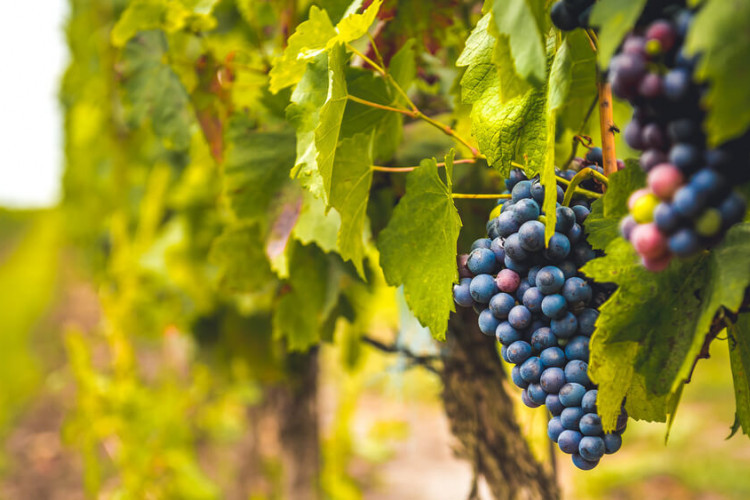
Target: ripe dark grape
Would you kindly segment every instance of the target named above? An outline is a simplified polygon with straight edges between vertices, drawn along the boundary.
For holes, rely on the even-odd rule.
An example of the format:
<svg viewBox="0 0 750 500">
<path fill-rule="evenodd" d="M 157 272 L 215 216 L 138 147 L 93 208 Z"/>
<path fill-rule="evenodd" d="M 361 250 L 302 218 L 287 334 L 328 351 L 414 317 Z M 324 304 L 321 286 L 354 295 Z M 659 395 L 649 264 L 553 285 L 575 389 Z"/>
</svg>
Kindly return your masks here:
<svg viewBox="0 0 750 500">
<path fill-rule="evenodd" d="M 579 468 L 592 468 L 607 450 L 617 448 L 618 433 L 605 436 L 596 409 L 596 387 L 588 377 L 589 337 L 593 334 L 598 315 L 593 298 L 612 293 L 608 288 L 586 280 L 577 268 L 596 256 L 581 227 L 591 211 L 588 200 L 576 199 L 570 207 L 558 206 L 555 210 L 556 220 L 555 231 L 549 241 L 545 241 L 545 224 L 538 219 L 543 216 L 544 190 L 537 179 L 530 180 L 514 169 L 506 183 L 515 198 L 503 202 L 500 214 L 486 224 L 489 237 L 476 240 L 470 255 L 457 259 L 463 277 L 454 288 L 454 299 L 459 306 L 473 307 L 478 314 L 479 329 L 486 335 L 494 336 L 501 345 L 500 357 L 513 366 L 509 375 L 512 381 L 521 391 L 521 400 L 528 407 L 546 406 L 552 417 L 548 425 L 548 435 L 564 451 L 572 455 Z M 601 151 L 593 148 L 586 157 L 579 160 L 581 166 L 600 168 Z M 711 182 L 699 182 L 700 189 L 710 191 Z M 586 188 L 600 191 L 600 185 L 593 183 Z M 727 212 L 736 212 L 736 207 L 727 205 Z M 557 196 L 562 201 L 565 192 L 560 191 Z M 584 440 L 587 436 L 598 440 Z M 586 445 L 582 452 L 581 441 Z"/>
<path fill-rule="evenodd" d="M 625 140 L 634 149 L 642 150 L 640 165 L 648 174 L 648 197 L 639 194 L 640 203 L 629 204 L 632 217 L 626 217 L 620 225 L 621 234 L 632 243 L 646 268 L 655 272 L 665 269 L 673 256 L 686 258 L 719 243 L 728 229 L 743 219 L 747 210 L 746 201 L 734 187 L 750 181 L 750 129 L 739 137 L 711 149 L 701 128 L 707 112 L 703 107 L 708 84 L 697 82 L 694 73 L 700 56 L 688 55 L 683 46 L 697 9 L 690 10 L 682 3 L 669 0 L 648 1 L 634 31 L 628 35 L 618 54 L 612 58 L 608 74 L 615 95 L 630 101 L 634 108 L 632 121 L 625 127 Z"/>
</svg>

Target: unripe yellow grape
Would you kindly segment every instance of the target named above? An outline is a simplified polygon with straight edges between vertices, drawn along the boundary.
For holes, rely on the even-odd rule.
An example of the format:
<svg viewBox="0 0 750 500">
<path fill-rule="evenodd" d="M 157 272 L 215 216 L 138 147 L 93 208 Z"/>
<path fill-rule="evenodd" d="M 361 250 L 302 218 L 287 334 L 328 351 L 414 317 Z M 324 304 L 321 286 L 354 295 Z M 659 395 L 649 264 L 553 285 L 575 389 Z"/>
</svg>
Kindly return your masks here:
<svg viewBox="0 0 750 500">
<path fill-rule="evenodd" d="M 640 224 L 648 223 L 653 221 L 654 210 L 661 200 L 655 195 L 650 193 L 642 196 L 633 204 L 633 207 L 631 212 L 635 221 Z"/>
<path fill-rule="evenodd" d="M 502 208 L 502 205 L 496 205 L 498 206 L 494 207 L 490 213 L 489 218 L 491 220 L 499 216 L 501 212 Z"/>
<path fill-rule="evenodd" d="M 715 208 L 709 208 L 703 212 L 700 217 L 696 220 L 695 227 L 696 232 L 701 236 L 710 237 L 716 235 L 721 228 L 722 222 L 721 214 L 719 210 Z"/>
</svg>

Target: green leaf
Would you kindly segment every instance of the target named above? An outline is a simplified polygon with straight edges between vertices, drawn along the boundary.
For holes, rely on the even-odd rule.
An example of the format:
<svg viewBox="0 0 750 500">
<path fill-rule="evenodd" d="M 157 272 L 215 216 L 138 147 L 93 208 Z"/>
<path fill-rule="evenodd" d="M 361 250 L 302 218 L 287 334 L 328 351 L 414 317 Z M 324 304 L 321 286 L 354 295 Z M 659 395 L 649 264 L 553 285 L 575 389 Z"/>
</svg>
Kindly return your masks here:
<svg viewBox="0 0 750 500">
<path fill-rule="evenodd" d="M 259 221 L 267 218 L 269 205 L 287 179 L 290 169 L 294 162 L 294 136 L 287 132 L 255 132 L 253 122 L 243 115 L 237 114 L 230 119 L 226 137 L 227 148 L 224 169 L 224 191 L 236 216 L 242 220 Z"/>
<path fill-rule="evenodd" d="M 545 240 L 546 244 L 555 233 L 556 219 L 557 191 L 557 184 L 555 170 L 555 111 L 550 109 L 547 119 L 547 130 L 546 134 L 547 146 L 543 167 L 540 173 L 540 180 L 545 189 L 543 204 L 543 208 L 545 213 Z"/>
<path fill-rule="evenodd" d="M 628 1 L 616 0 L 599 0 L 594 6 L 590 19 L 590 26 L 599 28 L 598 41 L 598 57 L 599 63 L 602 68 L 608 67 L 611 58 L 628 32 L 632 30 L 646 3 L 646 0 L 632 0 Z"/>
<path fill-rule="evenodd" d="M 701 314 L 695 325 L 692 345 L 686 356 L 688 361 L 682 368 L 678 377 L 677 383 L 682 383 L 688 376 L 692 365 L 692 361 L 700 352 L 705 336 L 709 331 L 716 315 L 723 308 L 734 313 L 738 311 L 742 303 L 746 290 L 750 285 L 750 232 L 750 223 L 744 223 L 733 226 L 727 233 L 723 242 L 710 253 L 708 279 L 702 292 L 703 301 Z"/>
<path fill-rule="evenodd" d="M 320 110 L 327 99 L 328 85 L 328 59 L 327 54 L 321 54 L 309 64 L 307 70 L 292 94 L 290 103 L 286 110 L 287 120 L 295 127 L 297 134 L 295 167 L 291 170 L 291 177 L 297 179 L 299 183 L 317 197 L 327 200 L 322 177 L 319 171 L 317 161 L 317 149 L 315 143 L 315 131 L 320 122 Z"/>
<path fill-rule="evenodd" d="M 366 212 L 373 175 L 371 156 L 372 134 L 358 134 L 350 138 L 344 139 L 339 145 L 332 171 L 331 184 L 330 205 L 341 214 L 341 226 L 338 233 L 338 248 L 342 259 L 352 261 L 360 276 L 364 279 L 363 259 L 365 250 L 364 246 L 363 235 L 365 228 Z"/>
<path fill-rule="evenodd" d="M 326 12 L 313 5 L 310 9 L 308 19 L 298 25 L 296 30 L 289 38 L 283 55 L 275 61 L 270 73 L 270 91 L 276 93 L 283 88 L 296 84 L 303 77 L 308 62 L 325 50 L 328 41 L 336 37 L 337 33 Z"/>
<path fill-rule="evenodd" d="M 709 110 L 705 123 L 710 144 L 716 146 L 745 132 L 750 124 L 750 67 L 747 63 L 750 59 L 750 30 L 747 25 L 750 20 L 750 3 L 742 0 L 708 0 L 699 10 L 690 29 L 686 43 L 686 48 L 689 54 L 701 54 L 696 70 L 697 80 L 710 83 L 704 101 Z"/>
<path fill-rule="evenodd" d="M 389 65 L 388 72 L 398 86 L 407 92 L 416 77 L 416 67 L 415 41 L 413 38 L 406 41 L 399 50 L 392 58 Z M 407 104 L 402 96 L 398 95 L 397 98 L 403 105 Z"/>
<path fill-rule="evenodd" d="M 253 292 L 266 287 L 275 279 L 264 250 L 265 246 L 260 226 L 256 224 L 240 224 L 226 229 L 213 243 L 209 257 L 209 261 L 218 267 L 219 287 L 231 292 L 246 293 Z"/>
<path fill-rule="evenodd" d="M 181 150 L 187 149 L 190 144 L 191 133 L 190 129 L 195 120 L 192 114 L 189 97 L 178 77 L 169 66 L 163 63 L 163 57 L 167 50 L 167 44 L 163 34 L 157 31 L 143 32 L 128 43 L 123 51 L 122 61 L 125 93 L 130 106 L 128 119 L 137 127 L 149 117 L 155 133 L 166 142 L 168 147 Z"/>
<path fill-rule="evenodd" d="M 332 47 L 336 43 L 340 42 L 344 43 L 355 40 L 367 34 L 369 28 L 375 20 L 383 0 L 374 0 L 362 14 L 352 13 L 347 13 L 344 17 L 338 24 L 336 28 L 338 35 L 334 40 L 329 41 L 328 48 Z"/>
<path fill-rule="evenodd" d="M 342 45 L 332 48 L 329 52 L 328 75 L 329 73 L 328 97 L 320 112 L 320 121 L 315 130 L 315 144 L 317 151 L 316 161 L 321 175 L 326 196 L 331 196 L 333 168 L 340 136 L 342 122 L 347 103 L 347 85 L 344 70 L 345 59 L 346 55 Z"/>
<path fill-rule="evenodd" d="M 116 47 L 122 47 L 134 36 L 139 32 L 143 31 L 160 29 L 168 33 L 178 31 L 184 27 L 191 13 L 181 2 L 165 0 L 134 0 L 121 15 L 111 32 L 111 42 Z"/>
<path fill-rule="evenodd" d="M 736 416 L 732 431 L 732 436 L 740 427 L 744 435 L 750 435 L 750 314 L 739 315 L 738 321 L 727 329 L 728 335 L 728 343 L 736 403 Z"/>
<path fill-rule="evenodd" d="M 333 252 L 338 250 L 337 237 L 341 224 L 341 218 L 338 212 L 333 209 L 327 209 L 324 201 L 316 197 L 308 191 L 304 191 L 303 203 L 298 220 L 293 232 L 294 237 L 304 244 L 316 243 L 324 252 Z"/>
<path fill-rule="evenodd" d="M 588 237 L 588 242 L 596 249 L 604 250 L 613 240 L 619 236 L 619 221 L 628 214 L 627 201 L 632 192 L 645 186 L 646 177 L 637 160 L 626 160 L 626 168 L 613 174 L 609 179 L 609 186 L 603 197 L 593 202 L 591 214 L 587 218 L 584 224 Z"/>
<path fill-rule="evenodd" d="M 555 61 L 560 57 L 560 77 L 566 81 L 550 77 L 550 86 L 560 88 L 563 100 L 563 105 L 558 113 L 558 121 L 560 128 L 573 130 L 577 133 L 581 128 L 588 110 L 597 94 L 596 79 L 596 55 L 592 50 L 588 39 L 582 30 L 575 30 L 566 34 L 562 47 L 558 51 Z M 557 96 L 554 105 L 558 106 Z M 555 73 L 554 66 L 550 73 Z"/>
<path fill-rule="evenodd" d="M 493 0 L 492 5 L 492 13 L 498 32 L 508 36 L 511 50 L 517 72 L 521 77 L 533 84 L 540 85 L 546 81 L 546 71 L 547 65 L 544 40 L 536 15 L 543 10 L 543 0 Z"/>
<path fill-rule="evenodd" d="M 275 93 L 284 88 L 299 82 L 305 71 L 307 63 L 326 50 L 330 50 L 338 44 L 344 44 L 357 39 L 365 35 L 369 27 L 374 21 L 383 0 L 375 0 L 362 14 L 352 13 L 346 15 L 334 29 L 327 12 L 314 5 L 310 8 L 308 19 L 299 25 L 289 40 L 282 56 L 276 59 L 270 73 L 270 91 Z"/>
<path fill-rule="evenodd" d="M 387 227 L 379 234 L 378 245 L 381 254 L 380 261 L 388 284 L 395 286 L 403 285 L 407 304 L 423 326 L 428 327 L 435 338 L 444 339 L 450 312 L 454 310 L 451 286 L 458 278 L 455 262 L 457 242 L 461 225 L 461 221 L 452 199 L 450 189 L 440 178 L 435 159 L 423 160 L 419 167 L 407 175 L 406 194 L 399 202 Z"/>
<path fill-rule="evenodd" d="M 488 28 L 492 18 L 492 14 L 485 14 L 480 20 L 467 39 L 463 50 L 456 63 L 457 67 L 467 67 L 461 79 L 462 101 L 467 104 L 472 104 L 480 100 L 486 91 L 499 86 L 496 67 L 492 60 L 492 54 L 497 40 L 489 33 Z"/>
<path fill-rule="evenodd" d="M 556 111 L 563 107 L 568 96 L 572 81 L 572 56 L 566 39 L 562 44 L 555 54 L 550 71 L 548 91 L 548 105 L 551 110 Z"/>
<path fill-rule="evenodd" d="M 303 246 L 297 243 L 290 246 L 289 253 L 289 278 L 274 311 L 273 320 L 274 339 L 286 339 L 288 348 L 293 351 L 301 351 L 306 350 L 320 341 L 320 328 L 326 318 L 325 309 L 329 288 L 327 258 L 316 245 Z"/>
</svg>

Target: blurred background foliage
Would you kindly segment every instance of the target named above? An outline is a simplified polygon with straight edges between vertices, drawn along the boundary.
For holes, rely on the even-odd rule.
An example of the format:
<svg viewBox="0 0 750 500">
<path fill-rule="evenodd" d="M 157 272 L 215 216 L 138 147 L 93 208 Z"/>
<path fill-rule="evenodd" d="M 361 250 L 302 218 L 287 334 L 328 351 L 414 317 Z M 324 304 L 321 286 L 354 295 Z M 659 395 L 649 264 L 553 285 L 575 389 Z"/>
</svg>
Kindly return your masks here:
<svg viewBox="0 0 750 500">
<path fill-rule="evenodd" d="M 48 211 L 0 211 L 0 416 L 0 498 L 15 499 L 119 498 L 140 499 L 289 498 L 289 454 L 311 446 L 320 460 L 318 483 L 326 499 L 464 498 L 471 488 L 472 467 L 451 454 L 453 443 L 441 403 L 440 379 L 402 353 L 386 353 L 372 346 L 382 344 L 432 358 L 442 349 L 408 312 L 402 292 L 387 286 L 377 266 L 368 267 L 366 284 L 351 266 L 325 250 L 328 223 L 321 207 L 289 183 L 273 199 L 232 167 L 242 161 L 293 161 L 294 152 L 285 112 L 291 94 L 267 92 L 267 68 L 288 34 L 314 4 L 326 8 L 334 22 L 344 14 L 349 1 L 288 2 L 255 0 L 181 1 L 72 0 L 66 32 L 72 58 L 59 92 L 65 116 L 64 202 Z M 576 473 L 566 460 L 558 460 L 558 475 L 568 498 L 749 498 L 750 450 L 742 437 L 726 441 L 735 406 L 725 342 L 718 342 L 710 360 L 700 363 L 665 446 L 663 425 L 632 422 L 623 450 L 590 473 Z M 451 64 L 479 13 L 471 2 L 407 2 L 388 40 L 396 46 L 414 36 L 420 52 L 419 95 L 435 109 L 452 109 L 456 70 Z M 420 123 L 409 123 L 395 156 L 398 164 L 411 165 L 451 147 L 444 136 Z M 519 421 L 539 460 L 550 460 L 544 415 L 517 405 Z M 403 186 L 403 179 L 376 178 L 370 218 L 375 229 Z M 459 201 L 464 241 L 481 232 L 491 202 Z M 289 254 L 267 246 L 268 269 L 238 267 L 231 256 L 257 251 L 260 235 L 271 235 L 270 243 L 294 245 Z M 456 182 L 468 190 L 500 181 L 492 172 L 457 170 Z M 316 231 L 300 225 L 290 243 L 284 222 L 291 205 Z M 291 352 L 290 342 L 306 346 L 326 341 L 305 354 Z M 468 130 L 468 115 L 458 108 L 456 128 Z M 248 130 L 261 145 L 246 152 Z M 320 301 L 321 314 L 310 315 L 309 301 Z M 284 144 L 291 160 L 278 156 Z M 288 293 L 289 280 L 300 293 Z M 219 124 L 232 123 L 224 135 Z"/>
</svg>

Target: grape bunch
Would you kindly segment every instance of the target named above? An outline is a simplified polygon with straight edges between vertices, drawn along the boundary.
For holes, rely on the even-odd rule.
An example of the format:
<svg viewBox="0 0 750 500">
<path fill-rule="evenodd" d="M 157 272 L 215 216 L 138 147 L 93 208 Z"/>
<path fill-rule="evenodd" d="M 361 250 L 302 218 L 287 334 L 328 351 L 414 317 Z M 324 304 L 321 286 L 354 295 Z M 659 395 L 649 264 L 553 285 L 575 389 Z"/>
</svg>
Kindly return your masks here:
<svg viewBox="0 0 750 500">
<path fill-rule="evenodd" d="M 580 27 L 586 29 L 590 28 L 589 20 L 596 0 L 559 0 L 553 4 L 550 12 L 550 16 L 553 23 L 558 29 L 565 31 L 570 31 Z M 682 0 L 649 0 L 646 4 L 636 24 L 643 24 L 648 23 L 657 18 L 665 12 L 684 7 L 686 1 Z"/>
<path fill-rule="evenodd" d="M 692 79 L 698 57 L 687 56 L 682 46 L 695 12 L 682 8 L 670 18 L 658 19 L 628 36 L 610 65 L 609 76 L 614 94 L 630 101 L 634 108 L 633 118 L 624 131 L 625 140 L 632 148 L 644 151 L 640 158 L 640 165 L 648 174 L 648 187 L 633 194 L 629 201 L 630 214 L 622 221 L 621 231 L 639 253 L 646 268 L 657 272 L 666 268 L 673 256 L 684 258 L 717 244 L 729 228 L 743 219 L 746 211 L 746 201 L 734 186 L 750 181 L 750 132 L 713 150 L 707 147 L 706 138 L 701 128 L 705 112 L 699 104 L 707 86 L 698 84 Z"/>
<path fill-rule="evenodd" d="M 479 329 L 486 335 L 495 336 L 502 345 L 501 356 L 507 362 L 515 365 L 510 372 L 513 382 L 523 390 L 521 397 L 524 404 L 532 408 L 545 405 L 552 416 L 548 425 L 548 435 L 565 453 L 572 454 L 573 463 L 582 470 L 590 470 L 596 466 L 603 455 L 616 452 L 621 447 L 621 435 L 627 424 L 627 415 L 623 410 L 614 433 L 604 433 L 596 407 L 597 389 L 588 376 L 589 342 L 598 314 L 597 308 L 612 290 L 585 280 L 577 269 L 597 255 L 586 241 L 582 225 L 591 210 L 586 199 L 573 200 L 571 207 L 560 206 L 565 191 L 558 185 L 555 233 L 545 247 L 545 225 L 541 222 L 544 188 L 537 179 L 530 180 L 519 170 L 513 170 L 506 183 L 512 198 L 502 203 L 497 216 L 491 218 L 487 225 L 488 238 L 477 239 L 472 245 L 471 252 L 458 257 L 460 281 L 453 289 L 454 299 L 459 306 L 472 307 L 478 314 Z M 590 159 L 598 153 L 590 150 Z"/>
</svg>

